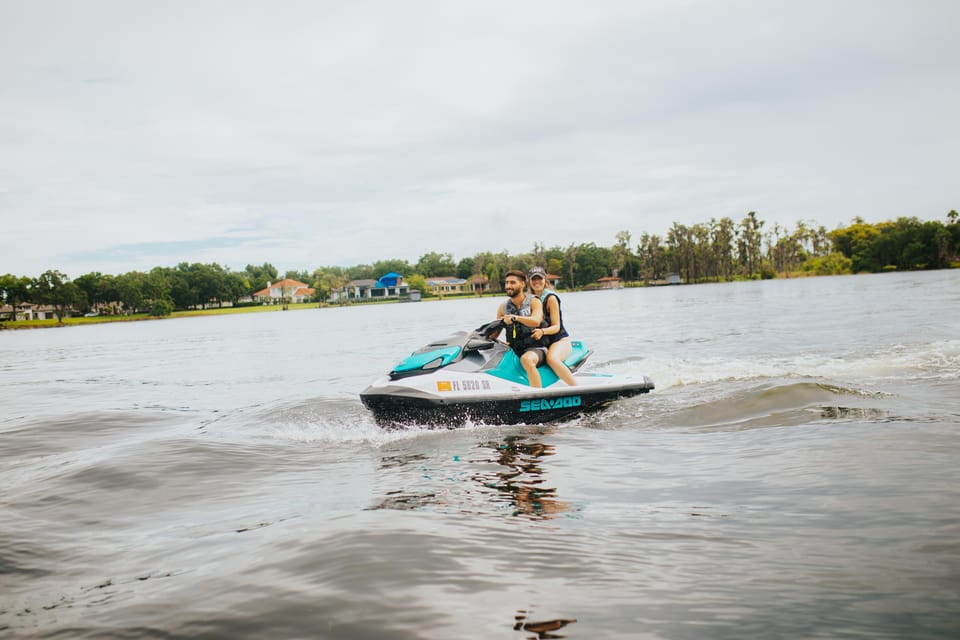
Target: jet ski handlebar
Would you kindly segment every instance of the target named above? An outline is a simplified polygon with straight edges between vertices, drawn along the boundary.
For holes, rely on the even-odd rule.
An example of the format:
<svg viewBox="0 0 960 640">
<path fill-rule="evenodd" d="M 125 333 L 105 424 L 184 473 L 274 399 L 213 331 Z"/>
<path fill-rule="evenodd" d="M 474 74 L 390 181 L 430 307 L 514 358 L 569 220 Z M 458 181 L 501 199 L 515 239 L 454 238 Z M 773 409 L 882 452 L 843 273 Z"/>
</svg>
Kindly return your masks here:
<svg viewBox="0 0 960 640">
<path fill-rule="evenodd" d="M 472 332 L 488 339 L 493 339 L 506 326 L 502 319 L 496 319 L 482 325 Z"/>
</svg>

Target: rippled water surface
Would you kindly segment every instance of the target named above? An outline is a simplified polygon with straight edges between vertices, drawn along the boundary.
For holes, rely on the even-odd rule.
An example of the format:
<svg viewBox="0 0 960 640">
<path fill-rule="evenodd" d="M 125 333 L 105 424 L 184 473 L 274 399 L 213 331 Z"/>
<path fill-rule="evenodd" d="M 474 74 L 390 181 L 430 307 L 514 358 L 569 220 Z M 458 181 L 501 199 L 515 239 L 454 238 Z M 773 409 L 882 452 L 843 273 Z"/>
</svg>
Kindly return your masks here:
<svg viewBox="0 0 960 640">
<path fill-rule="evenodd" d="M 960 633 L 960 271 L 668 287 L 564 295 L 566 325 L 595 351 L 589 368 L 610 373 L 644 373 L 657 383 L 654 393 L 619 402 L 601 414 L 557 425 L 382 432 L 361 405 L 357 393 L 396 360 L 433 338 L 476 326 L 495 314 L 495 299 L 311 310 L 0 333 L 0 636 L 16 638 L 843 638 L 948 638 Z"/>
</svg>

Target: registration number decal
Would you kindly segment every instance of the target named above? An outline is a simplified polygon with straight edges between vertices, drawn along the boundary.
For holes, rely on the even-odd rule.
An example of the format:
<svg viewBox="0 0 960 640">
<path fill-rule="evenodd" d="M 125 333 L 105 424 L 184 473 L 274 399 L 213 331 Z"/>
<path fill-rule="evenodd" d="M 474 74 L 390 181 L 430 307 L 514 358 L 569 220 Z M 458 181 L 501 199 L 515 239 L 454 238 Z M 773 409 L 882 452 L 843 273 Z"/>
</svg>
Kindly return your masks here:
<svg viewBox="0 0 960 640">
<path fill-rule="evenodd" d="M 437 381 L 437 389 L 441 392 L 472 391 L 491 390 L 490 380 L 474 379 L 463 379 L 465 380 Z"/>
</svg>

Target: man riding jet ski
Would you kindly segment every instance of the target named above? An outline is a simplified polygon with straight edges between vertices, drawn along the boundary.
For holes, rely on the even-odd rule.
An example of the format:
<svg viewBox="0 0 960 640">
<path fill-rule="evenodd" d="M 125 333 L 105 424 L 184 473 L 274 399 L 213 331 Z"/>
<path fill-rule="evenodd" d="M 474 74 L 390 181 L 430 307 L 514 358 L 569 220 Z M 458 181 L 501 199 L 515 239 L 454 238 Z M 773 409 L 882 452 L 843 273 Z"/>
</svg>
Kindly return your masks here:
<svg viewBox="0 0 960 640">
<path fill-rule="evenodd" d="M 645 376 L 616 377 L 609 374 L 579 372 L 580 368 L 591 353 L 581 341 L 573 341 L 573 351 L 564 361 L 574 374 L 577 386 L 567 386 L 546 364 L 538 367 L 542 388 L 532 387 L 516 353 L 507 345 L 494 339 L 506 325 L 499 318 L 470 332 L 458 332 L 416 350 L 360 394 L 363 404 L 372 411 L 376 422 L 383 426 L 422 425 L 455 427 L 469 421 L 488 424 L 545 423 L 568 419 L 579 414 L 600 410 L 614 400 L 646 393 L 654 388 L 653 382 Z"/>
</svg>

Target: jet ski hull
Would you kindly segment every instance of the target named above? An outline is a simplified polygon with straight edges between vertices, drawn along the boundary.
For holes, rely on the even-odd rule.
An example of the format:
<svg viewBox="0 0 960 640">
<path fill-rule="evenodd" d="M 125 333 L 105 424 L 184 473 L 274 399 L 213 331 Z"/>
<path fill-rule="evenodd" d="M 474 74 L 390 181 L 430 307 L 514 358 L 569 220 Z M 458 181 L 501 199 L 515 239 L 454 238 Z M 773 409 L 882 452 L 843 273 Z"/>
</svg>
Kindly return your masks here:
<svg viewBox="0 0 960 640">
<path fill-rule="evenodd" d="M 561 383 L 545 389 L 537 389 L 488 376 L 488 381 L 477 377 L 452 373 L 428 379 L 392 381 L 387 377 L 377 381 L 360 394 L 362 402 L 372 412 L 377 423 L 383 426 L 394 427 L 412 424 L 435 426 L 457 427 L 467 423 L 492 424 L 539 424 L 567 420 L 577 415 L 599 411 L 616 400 L 647 393 L 655 386 L 646 376 L 618 380 L 602 374 L 580 373 L 576 375 L 578 386 L 571 387 Z"/>
</svg>

